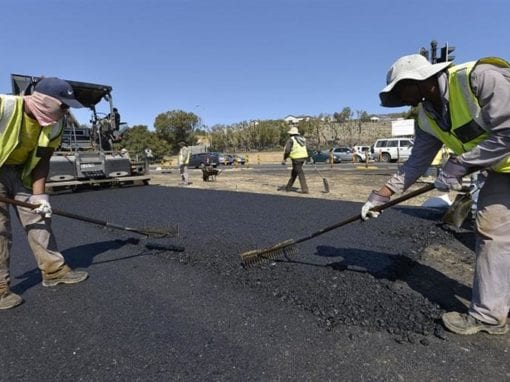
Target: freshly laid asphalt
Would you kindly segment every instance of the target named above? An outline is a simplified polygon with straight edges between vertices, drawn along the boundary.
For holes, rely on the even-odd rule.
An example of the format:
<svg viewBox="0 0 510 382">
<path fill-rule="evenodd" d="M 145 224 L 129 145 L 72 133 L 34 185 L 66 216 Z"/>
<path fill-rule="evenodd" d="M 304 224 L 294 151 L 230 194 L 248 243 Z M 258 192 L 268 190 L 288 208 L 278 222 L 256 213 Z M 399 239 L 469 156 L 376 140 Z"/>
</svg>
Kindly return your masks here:
<svg viewBox="0 0 510 382">
<path fill-rule="evenodd" d="M 52 224 L 61 250 L 71 267 L 88 271 L 91 277 L 84 283 L 45 289 L 20 225 L 15 222 L 11 263 L 12 289 L 26 301 L 15 309 L 1 311 L 0 381 L 187 381 L 362 380 L 366 381 L 437 380 L 510 380 L 509 336 L 457 336 L 444 331 L 438 318 L 447 309 L 462 309 L 455 294 L 469 300 L 469 288 L 418 262 L 423 249 L 434 243 L 455 247 L 472 257 L 472 232 L 457 236 L 438 227 L 438 213 L 431 209 L 396 206 L 374 221 L 351 224 L 298 245 L 298 254 L 245 269 L 238 253 L 301 237 L 359 213 L 360 203 L 169 187 L 146 186 L 54 195 L 52 201 L 53 207 L 129 227 L 161 229 L 179 223 L 181 236 L 171 239 L 148 239 L 153 242 L 184 246 L 185 252 L 148 249 L 147 241 L 133 233 L 108 229 L 55 215 Z M 426 276 L 428 283 L 413 283 L 409 273 Z"/>
</svg>

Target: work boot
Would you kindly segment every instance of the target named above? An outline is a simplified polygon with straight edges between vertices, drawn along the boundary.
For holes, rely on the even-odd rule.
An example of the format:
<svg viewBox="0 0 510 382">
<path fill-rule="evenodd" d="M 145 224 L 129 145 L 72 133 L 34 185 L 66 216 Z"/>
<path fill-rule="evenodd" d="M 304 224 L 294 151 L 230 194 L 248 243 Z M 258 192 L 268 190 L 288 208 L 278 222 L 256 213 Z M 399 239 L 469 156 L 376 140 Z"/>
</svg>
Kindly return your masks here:
<svg viewBox="0 0 510 382">
<path fill-rule="evenodd" d="M 7 290 L 0 294 L 0 309 L 4 310 L 12 308 L 17 306 L 21 304 L 23 301 L 22 297 L 14 293 L 7 289 Z"/>
<path fill-rule="evenodd" d="M 509 330 L 508 325 L 496 325 L 485 323 L 468 314 L 464 314 L 456 312 L 449 312 L 442 315 L 442 320 L 446 328 L 454 333 L 462 335 L 470 335 L 475 334 L 481 331 L 491 334 L 498 335 L 506 334 Z"/>
<path fill-rule="evenodd" d="M 43 276 L 42 285 L 46 287 L 52 287 L 62 283 L 65 284 L 75 284 L 83 281 L 88 278 L 88 273 L 84 271 L 78 271 L 70 270 L 64 274 L 60 274 L 55 277 L 48 278 Z"/>
</svg>

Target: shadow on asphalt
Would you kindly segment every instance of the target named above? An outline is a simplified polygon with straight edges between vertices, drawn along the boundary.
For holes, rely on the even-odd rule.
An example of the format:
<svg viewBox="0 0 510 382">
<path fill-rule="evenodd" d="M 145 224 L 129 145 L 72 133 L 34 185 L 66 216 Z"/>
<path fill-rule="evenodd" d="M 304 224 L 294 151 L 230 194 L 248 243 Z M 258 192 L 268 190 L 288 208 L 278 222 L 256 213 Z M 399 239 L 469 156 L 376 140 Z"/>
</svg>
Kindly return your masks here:
<svg viewBox="0 0 510 382">
<path fill-rule="evenodd" d="M 442 217 L 446 213 L 446 209 L 441 209 L 421 207 L 395 206 L 394 205 L 393 209 L 412 217 L 431 221 L 435 221 L 440 222 Z"/>
<path fill-rule="evenodd" d="M 446 210 L 440 209 L 417 207 L 410 208 L 408 207 L 399 206 L 393 208 L 404 214 L 414 217 L 424 219 L 431 221 L 437 221 L 437 227 L 449 232 L 461 243 L 467 248 L 475 252 L 475 247 L 476 241 L 474 231 L 475 228 L 473 219 L 467 219 L 460 228 L 458 228 L 442 223 L 442 218 L 446 212 Z"/>
<path fill-rule="evenodd" d="M 471 288 L 449 277 L 433 268 L 420 263 L 404 255 L 397 255 L 354 248 L 337 248 L 329 246 L 317 246 L 316 256 L 331 258 L 341 258 L 341 261 L 334 262 L 324 265 L 341 272 L 355 272 L 371 274 L 374 278 L 405 282 L 409 287 L 433 303 L 437 304 L 444 310 L 466 311 L 466 306 L 457 298 L 460 297 L 468 301 L 471 301 Z"/>
<path fill-rule="evenodd" d="M 70 248 L 62 252 L 67 264 L 72 268 L 87 268 L 93 263 L 94 257 L 108 251 L 118 249 L 128 245 L 138 244 L 138 240 L 133 238 L 129 238 L 124 240 L 119 239 L 99 242 L 82 245 Z M 16 293 L 21 294 L 27 290 L 41 283 L 42 277 L 38 268 L 34 268 L 14 278 L 21 279 L 23 280 L 11 288 Z M 106 260 L 102 262 L 110 262 L 124 260 L 142 255 L 145 253 L 142 251 L 134 255 L 127 256 L 110 260 Z"/>
</svg>

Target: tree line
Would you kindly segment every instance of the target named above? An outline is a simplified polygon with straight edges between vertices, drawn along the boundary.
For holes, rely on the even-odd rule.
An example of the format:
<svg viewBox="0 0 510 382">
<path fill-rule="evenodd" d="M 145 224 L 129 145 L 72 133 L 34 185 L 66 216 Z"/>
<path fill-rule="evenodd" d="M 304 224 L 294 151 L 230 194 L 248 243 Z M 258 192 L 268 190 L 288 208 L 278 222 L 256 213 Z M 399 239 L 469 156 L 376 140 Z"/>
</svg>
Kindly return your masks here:
<svg viewBox="0 0 510 382">
<path fill-rule="evenodd" d="M 201 139 L 207 141 L 209 151 L 232 152 L 243 152 L 282 149 L 288 137 L 289 123 L 283 120 L 269 120 L 247 121 L 227 125 L 217 124 L 209 128 L 203 125 L 200 117 L 193 113 L 180 110 L 172 110 L 158 115 L 155 119 L 153 132 L 144 125 L 135 125 L 122 132 L 122 138 L 120 142 L 114 144 L 114 149 L 126 148 L 130 153 L 141 153 L 147 148 L 151 149 L 156 158 L 161 158 L 166 155 L 176 154 L 179 148 L 178 143 L 185 140 L 189 145 L 195 145 Z M 370 144 L 363 141 L 364 131 L 370 121 L 370 116 L 367 112 L 362 110 L 354 112 L 348 107 L 344 107 L 341 112 L 336 112 L 331 115 L 322 114 L 318 116 L 305 118 L 297 124 L 300 133 L 307 137 L 310 148 L 322 149 L 336 145 Z M 392 114 L 394 118 L 401 117 L 405 118 L 412 117 L 412 112 Z"/>
</svg>

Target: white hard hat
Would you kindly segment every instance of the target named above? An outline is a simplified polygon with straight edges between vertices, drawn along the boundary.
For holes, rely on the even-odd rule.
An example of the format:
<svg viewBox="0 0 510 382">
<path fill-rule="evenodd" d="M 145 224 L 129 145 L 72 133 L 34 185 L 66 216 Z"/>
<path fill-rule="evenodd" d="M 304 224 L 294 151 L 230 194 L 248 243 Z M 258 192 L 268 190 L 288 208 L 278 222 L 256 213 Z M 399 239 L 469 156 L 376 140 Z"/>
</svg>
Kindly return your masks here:
<svg viewBox="0 0 510 382">
<path fill-rule="evenodd" d="M 387 85 L 379 94 L 382 106 L 393 107 L 405 106 L 398 96 L 391 92 L 399 81 L 407 79 L 411 80 L 420 81 L 425 80 L 440 72 L 452 64 L 452 62 L 448 62 L 435 64 L 431 64 L 425 57 L 419 54 L 414 54 L 399 58 L 391 67 L 388 71 L 386 81 Z"/>
<path fill-rule="evenodd" d="M 291 127 L 287 133 L 290 135 L 298 135 L 300 134 L 298 128 L 296 127 Z"/>
</svg>

